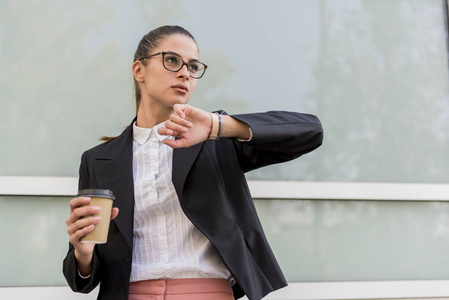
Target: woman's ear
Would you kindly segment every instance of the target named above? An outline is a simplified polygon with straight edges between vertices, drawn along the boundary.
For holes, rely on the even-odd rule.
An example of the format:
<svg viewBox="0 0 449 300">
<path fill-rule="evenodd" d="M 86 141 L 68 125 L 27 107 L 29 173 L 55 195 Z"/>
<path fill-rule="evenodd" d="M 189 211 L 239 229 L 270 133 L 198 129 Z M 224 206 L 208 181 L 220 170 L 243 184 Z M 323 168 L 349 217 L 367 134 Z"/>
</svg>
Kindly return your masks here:
<svg viewBox="0 0 449 300">
<path fill-rule="evenodd" d="M 133 75 L 136 81 L 139 82 L 143 82 L 144 80 L 144 67 L 141 61 L 135 61 L 132 66 Z"/>
</svg>

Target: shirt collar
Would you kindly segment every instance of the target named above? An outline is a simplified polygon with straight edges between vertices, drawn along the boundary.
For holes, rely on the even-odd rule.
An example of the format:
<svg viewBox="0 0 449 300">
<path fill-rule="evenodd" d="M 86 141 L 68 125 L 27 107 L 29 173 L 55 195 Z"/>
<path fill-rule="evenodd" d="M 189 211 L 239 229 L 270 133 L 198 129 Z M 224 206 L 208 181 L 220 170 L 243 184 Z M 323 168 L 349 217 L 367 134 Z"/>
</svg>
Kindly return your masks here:
<svg viewBox="0 0 449 300">
<path fill-rule="evenodd" d="M 139 144 L 142 145 L 146 143 L 150 138 L 152 132 L 154 131 L 155 134 L 159 141 L 162 141 L 166 139 L 174 139 L 174 137 L 166 135 L 162 135 L 158 133 L 158 129 L 161 127 L 165 126 L 165 122 L 160 123 L 156 125 L 152 128 L 146 128 L 138 127 L 134 121 L 133 126 L 133 140 Z"/>
</svg>

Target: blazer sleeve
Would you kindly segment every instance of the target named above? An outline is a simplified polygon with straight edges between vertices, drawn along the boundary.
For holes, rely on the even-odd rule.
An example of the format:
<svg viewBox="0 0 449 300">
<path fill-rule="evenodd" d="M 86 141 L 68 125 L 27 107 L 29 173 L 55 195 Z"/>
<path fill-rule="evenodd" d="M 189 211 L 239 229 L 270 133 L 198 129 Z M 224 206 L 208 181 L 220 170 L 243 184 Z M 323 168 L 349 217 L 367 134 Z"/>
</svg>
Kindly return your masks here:
<svg viewBox="0 0 449 300">
<path fill-rule="evenodd" d="M 315 115 L 292 112 L 280 111 L 271 111 L 264 113 L 258 113 L 235 115 L 230 115 L 234 118 L 249 125 L 253 134 L 251 140 L 247 142 L 243 142 L 235 141 L 241 165 L 245 172 L 269 165 L 289 161 L 314 150 L 322 144 L 324 135 L 323 128 L 319 119 Z"/>
<path fill-rule="evenodd" d="M 88 293 L 94 289 L 98 285 L 100 280 L 99 271 L 101 267 L 100 262 L 96 253 L 96 246 L 95 248 L 93 258 L 93 270 L 91 275 L 88 279 L 84 279 L 79 276 L 73 245 L 69 242 L 69 249 L 67 254 L 63 262 L 63 273 L 65 277 L 68 284 L 74 292 Z M 86 153 L 82 155 L 81 163 L 79 171 L 79 184 L 78 186 L 79 190 L 88 188 L 89 177 L 87 164 Z"/>
</svg>

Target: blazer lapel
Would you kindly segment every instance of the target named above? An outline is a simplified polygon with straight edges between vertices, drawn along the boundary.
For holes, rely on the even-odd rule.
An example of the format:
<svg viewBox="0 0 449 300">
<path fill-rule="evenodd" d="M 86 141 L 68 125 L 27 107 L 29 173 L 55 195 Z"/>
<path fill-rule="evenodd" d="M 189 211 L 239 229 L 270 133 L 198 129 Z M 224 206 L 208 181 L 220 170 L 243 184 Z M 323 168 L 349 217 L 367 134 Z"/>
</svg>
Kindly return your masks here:
<svg viewBox="0 0 449 300">
<path fill-rule="evenodd" d="M 119 137 L 105 145 L 104 151 L 95 158 L 94 165 L 95 176 L 97 180 L 98 188 L 103 188 L 112 190 L 115 196 L 114 206 L 119 208 L 119 215 L 113 220 L 126 240 L 131 250 L 133 245 L 133 229 L 134 207 L 133 161 L 132 144 L 132 123 Z"/>
<path fill-rule="evenodd" d="M 193 146 L 186 148 L 182 148 L 174 149 L 173 153 L 172 178 L 173 183 L 179 199 L 181 200 L 183 195 L 184 186 L 186 178 L 202 147 L 203 143 L 200 143 Z"/>
</svg>

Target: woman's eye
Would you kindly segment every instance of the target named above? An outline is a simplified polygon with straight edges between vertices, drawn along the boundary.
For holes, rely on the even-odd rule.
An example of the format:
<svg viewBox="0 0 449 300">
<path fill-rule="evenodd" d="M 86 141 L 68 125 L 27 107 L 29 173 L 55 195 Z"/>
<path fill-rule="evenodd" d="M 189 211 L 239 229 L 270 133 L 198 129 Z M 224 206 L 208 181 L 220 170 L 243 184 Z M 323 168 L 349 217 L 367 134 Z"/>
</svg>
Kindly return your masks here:
<svg viewBox="0 0 449 300">
<path fill-rule="evenodd" d="M 189 66 L 190 70 L 194 72 L 198 72 L 200 69 L 200 64 L 198 63 L 190 63 Z"/>
<path fill-rule="evenodd" d="M 178 65 L 180 60 L 175 56 L 169 56 L 168 54 L 165 58 L 165 62 L 172 65 Z"/>
</svg>

